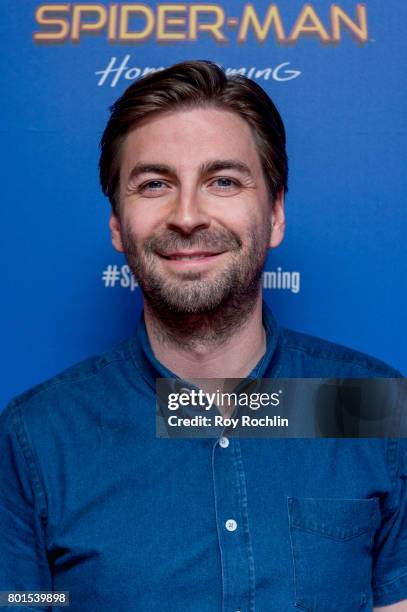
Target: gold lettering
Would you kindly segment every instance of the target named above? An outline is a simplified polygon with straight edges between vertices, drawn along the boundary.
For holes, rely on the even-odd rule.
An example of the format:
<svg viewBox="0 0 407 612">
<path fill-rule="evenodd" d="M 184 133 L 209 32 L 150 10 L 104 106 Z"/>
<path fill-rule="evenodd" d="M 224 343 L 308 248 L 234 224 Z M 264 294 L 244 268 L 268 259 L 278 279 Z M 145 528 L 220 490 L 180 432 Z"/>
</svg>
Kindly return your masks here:
<svg viewBox="0 0 407 612">
<path fill-rule="evenodd" d="M 45 31 L 41 32 L 34 32 L 33 37 L 34 41 L 42 41 L 46 40 L 59 41 L 65 40 L 69 32 L 69 21 L 61 18 L 52 17 L 52 13 L 61 13 L 65 14 L 69 13 L 70 4 L 55 4 L 53 5 L 43 5 L 37 8 L 35 15 L 36 22 L 40 25 L 47 26 L 59 26 L 58 30 Z"/>
<path fill-rule="evenodd" d="M 100 3 L 73 3 L 43 4 L 35 9 L 35 19 L 38 29 L 32 33 L 34 42 L 47 41 L 56 43 L 70 39 L 75 43 L 79 42 L 84 33 L 98 33 L 107 28 L 107 41 L 111 43 L 118 41 L 140 42 L 150 38 L 156 28 L 156 42 L 197 40 L 201 32 L 208 32 L 218 44 L 228 42 L 228 38 L 225 34 L 225 23 L 229 24 L 231 28 L 237 26 L 237 43 L 244 43 L 251 34 L 261 44 L 270 36 L 274 36 L 277 43 L 296 43 L 301 37 L 312 36 L 324 43 L 339 43 L 345 30 L 359 43 L 366 43 L 368 39 L 367 6 L 364 2 L 356 3 L 354 15 L 343 9 L 337 1 L 330 6 L 330 21 L 331 31 L 325 27 L 316 10 L 311 2 L 304 3 L 288 37 L 286 33 L 278 2 L 264 4 L 264 13 L 261 9 L 262 3 L 253 1 L 244 3 L 240 21 L 237 16 L 226 19 L 224 7 L 220 4 L 190 3 L 173 1 L 148 5 L 143 3 L 133 2 L 123 3 L 116 1 L 104 4 Z"/>
<path fill-rule="evenodd" d="M 224 25 L 225 19 L 224 9 L 221 6 L 213 4 L 192 4 L 190 7 L 189 38 L 189 39 L 196 41 L 198 31 L 207 31 L 211 32 L 217 42 L 227 42 L 227 38 L 220 29 Z M 198 18 L 199 13 L 212 13 L 217 17 L 214 23 L 199 23 Z"/>
<path fill-rule="evenodd" d="M 263 42 L 267 38 L 271 25 L 273 24 L 278 42 L 284 42 L 285 38 L 285 34 L 279 10 L 277 6 L 273 4 L 269 6 L 263 25 L 261 25 L 254 6 L 251 4 L 246 4 L 244 7 L 242 19 L 237 39 L 239 43 L 246 41 L 249 27 L 253 27 L 254 34 L 259 42 Z"/>
<path fill-rule="evenodd" d="M 116 40 L 117 20 L 117 14 L 118 6 L 117 4 L 113 4 L 111 5 L 110 6 L 109 18 L 108 29 L 108 42 L 112 42 Z"/>
<path fill-rule="evenodd" d="M 79 43 L 82 31 L 99 31 L 106 25 L 107 19 L 107 12 L 105 6 L 94 4 L 79 4 L 73 6 L 72 20 L 71 41 Z M 83 22 L 83 15 L 87 13 L 96 15 L 99 18 L 93 22 Z"/>
<path fill-rule="evenodd" d="M 187 8 L 186 4 L 159 4 L 157 8 L 157 41 L 162 42 L 170 40 L 186 40 L 186 31 L 168 31 L 167 26 L 186 26 L 186 21 L 185 17 L 179 17 L 169 16 L 168 13 L 182 12 L 185 13 Z"/>
<path fill-rule="evenodd" d="M 309 34 L 317 34 L 320 38 L 322 42 L 330 42 L 330 38 L 328 33 L 311 5 L 307 3 L 303 8 L 294 25 L 288 38 L 288 42 L 296 42 L 302 33 Z"/>
<path fill-rule="evenodd" d="M 367 15 L 366 5 L 361 4 L 357 4 L 356 12 L 358 23 L 354 22 L 338 5 L 333 4 L 331 8 L 332 41 L 339 42 L 341 39 L 341 22 L 343 22 L 359 42 L 367 42 L 368 38 Z"/>
<path fill-rule="evenodd" d="M 119 40 L 141 41 L 147 39 L 152 33 L 154 26 L 154 14 L 151 8 L 142 4 L 126 4 L 122 6 L 120 18 L 119 35 Z M 144 29 L 137 31 L 129 31 L 128 28 L 129 14 L 140 14 L 145 18 L 146 22 Z"/>
</svg>

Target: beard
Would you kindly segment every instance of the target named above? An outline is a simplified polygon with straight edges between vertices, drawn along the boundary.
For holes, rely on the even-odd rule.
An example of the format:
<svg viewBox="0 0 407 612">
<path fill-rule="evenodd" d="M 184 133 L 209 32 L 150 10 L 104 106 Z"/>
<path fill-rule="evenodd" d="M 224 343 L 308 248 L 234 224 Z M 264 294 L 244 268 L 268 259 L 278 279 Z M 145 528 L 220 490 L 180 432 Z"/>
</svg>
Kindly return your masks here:
<svg viewBox="0 0 407 612">
<path fill-rule="evenodd" d="M 145 299 L 160 318 L 177 315 L 209 315 L 220 310 L 232 310 L 236 318 L 237 313 L 247 311 L 250 303 L 254 304 L 259 290 L 260 280 L 267 254 L 271 227 L 271 223 L 268 216 L 261 225 L 253 223 L 249 228 L 245 237 L 245 243 L 237 234 L 225 228 L 202 229 L 196 231 L 189 236 L 183 235 L 176 231 L 168 230 L 152 236 L 141 244 L 135 239 L 128 225 L 123 227 L 122 232 L 123 245 L 130 269 L 140 285 Z M 160 253 L 164 253 L 189 250 L 218 252 L 225 252 L 226 261 L 216 269 L 167 272 L 160 266 Z"/>
</svg>

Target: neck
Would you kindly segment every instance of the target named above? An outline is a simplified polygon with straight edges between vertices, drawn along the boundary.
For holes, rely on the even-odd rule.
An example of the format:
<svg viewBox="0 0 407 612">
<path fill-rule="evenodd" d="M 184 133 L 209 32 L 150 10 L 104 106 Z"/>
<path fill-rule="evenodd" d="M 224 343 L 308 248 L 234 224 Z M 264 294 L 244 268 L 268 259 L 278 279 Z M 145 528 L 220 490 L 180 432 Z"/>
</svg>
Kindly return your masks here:
<svg viewBox="0 0 407 612">
<path fill-rule="evenodd" d="M 223 305 L 208 313 L 161 313 L 156 311 L 145 298 L 144 305 L 144 316 L 148 335 L 154 355 L 162 364 L 179 376 L 184 379 L 199 378 L 242 378 L 248 375 L 263 355 L 266 348 L 265 332 L 262 323 L 262 297 L 260 287 L 256 299 L 246 304 L 244 300 L 239 304 Z"/>
</svg>

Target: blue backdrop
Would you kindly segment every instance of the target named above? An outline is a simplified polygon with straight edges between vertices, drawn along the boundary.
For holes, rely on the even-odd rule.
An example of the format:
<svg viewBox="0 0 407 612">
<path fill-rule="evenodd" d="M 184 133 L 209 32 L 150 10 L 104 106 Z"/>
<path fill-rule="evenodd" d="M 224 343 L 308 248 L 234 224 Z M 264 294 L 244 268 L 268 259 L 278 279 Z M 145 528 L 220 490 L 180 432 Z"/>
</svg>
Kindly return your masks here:
<svg viewBox="0 0 407 612">
<path fill-rule="evenodd" d="M 0 305 L 3 328 L 1 406 L 14 395 L 87 356 L 103 351 L 133 332 L 141 302 L 138 288 L 130 287 L 124 260 L 111 247 L 108 229 L 109 205 L 98 188 L 98 143 L 108 116 L 108 107 L 134 78 L 146 71 L 189 58 L 208 58 L 231 70 L 241 70 L 262 85 L 277 104 L 287 127 L 290 176 L 287 203 L 288 228 L 284 244 L 269 255 L 264 292 L 280 323 L 372 354 L 407 372 L 405 298 L 407 222 L 405 212 L 406 175 L 405 168 L 406 112 L 405 70 L 407 2 L 370 0 L 362 4 L 351 0 L 302 2 L 298 0 L 247 3 L 225 0 L 219 3 L 174 3 L 170 13 L 163 3 L 91 3 L 92 10 L 84 11 L 81 3 L 51 5 L 43 2 L 2 0 L 2 194 L 3 298 Z"/>
</svg>

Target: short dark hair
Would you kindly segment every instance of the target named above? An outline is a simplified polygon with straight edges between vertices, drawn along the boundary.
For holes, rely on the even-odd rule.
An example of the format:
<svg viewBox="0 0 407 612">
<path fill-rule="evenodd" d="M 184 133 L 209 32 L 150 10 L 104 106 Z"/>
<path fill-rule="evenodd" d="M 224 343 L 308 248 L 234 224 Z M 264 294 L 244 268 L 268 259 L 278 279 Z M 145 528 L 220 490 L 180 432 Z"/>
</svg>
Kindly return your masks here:
<svg viewBox="0 0 407 612">
<path fill-rule="evenodd" d="M 258 84 L 246 77 L 239 75 L 227 76 L 219 66 L 212 62 L 204 60 L 196 60 L 179 63 L 141 78 L 127 88 L 123 94 L 110 108 L 111 114 L 101 139 L 101 153 L 99 163 L 100 181 L 103 193 L 109 198 L 113 211 L 118 213 L 118 193 L 120 169 L 120 152 L 123 141 L 130 130 L 135 128 L 140 121 L 151 115 L 173 110 L 210 107 L 233 112 L 237 114 L 250 125 L 258 151 L 269 192 L 273 203 L 280 190 L 287 191 L 288 164 L 285 146 L 286 142 L 284 124 L 278 111 L 271 99 Z"/>
</svg>

